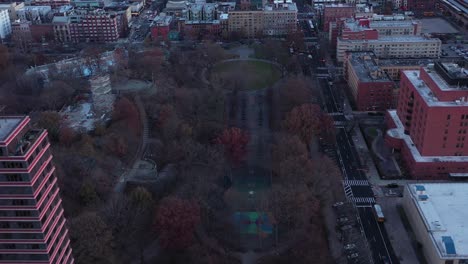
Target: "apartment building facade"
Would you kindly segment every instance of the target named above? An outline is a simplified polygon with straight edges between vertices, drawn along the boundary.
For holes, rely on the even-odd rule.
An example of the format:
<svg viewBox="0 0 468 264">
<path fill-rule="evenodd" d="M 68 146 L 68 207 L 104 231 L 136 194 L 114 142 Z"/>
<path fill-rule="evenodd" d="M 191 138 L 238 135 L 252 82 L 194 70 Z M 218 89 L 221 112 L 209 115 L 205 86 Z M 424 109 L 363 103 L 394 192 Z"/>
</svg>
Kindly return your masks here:
<svg viewBox="0 0 468 264">
<path fill-rule="evenodd" d="M 386 36 L 375 39 L 344 40 L 338 37 L 336 56 L 338 62 L 343 62 L 346 51 L 373 51 L 377 57 L 388 58 L 436 58 L 440 57 L 441 51 L 441 39 L 430 38 L 422 36 Z"/>
<path fill-rule="evenodd" d="M 403 71 L 401 76 L 400 89 L 397 110 L 387 111 L 387 125 L 388 129 L 385 141 L 393 148 L 401 153 L 403 164 L 410 176 L 415 179 L 456 179 L 468 176 L 468 147 L 466 147 L 468 124 L 468 76 L 466 70 L 453 63 L 436 62 L 418 70 Z"/>
<path fill-rule="evenodd" d="M 32 129 L 29 117 L 19 116 L 10 117 L 0 117 L 0 238 L 0 263 L 19 263 L 54 264 L 58 263 L 69 264 L 74 263 L 64 212 L 59 194 L 59 189 L 52 160 L 50 145 L 47 138 L 47 131 L 40 129 Z"/>
<path fill-rule="evenodd" d="M 229 33 L 235 32 L 240 33 L 245 37 L 252 38 L 266 36 L 283 36 L 296 31 L 297 29 L 297 5 L 289 0 L 285 2 L 281 1 L 277 1 L 272 4 L 266 4 L 262 10 L 250 10 L 246 11 L 238 10 L 229 11 L 228 22 L 228 29 Z"/>
<path fill-rule="evenodd" d="M 1 39 L 5 39 L 7 37 L 11 34 L 11 24 L 8 11 L 7 9 L 4 9 L 0 10 L 0 37 Z"/>
<path fill-rule="evenodd" d="M 69 23 L 71 41 L 76 43 L 83 42 L 113 42 L 118 40 L 119 36 L 119 27 L 117 17 L 117 15 L 109 13 L 101 9 L 89 10 L 83 9 L 85 10 L 75 10 L 75 12 L 70 15 L 70 25 Z"/>
<path fill-rule="evenodd" d="M 350 18 L 354 17 L 356 10 L 356 8 L 354 4 L 332 4 L 328 5 L 325 5 L 323 11 L 322 17 L 321 18 L 321 22 L 323 29 L 324 32 L 329 32 L 331 22 L 335 22 L 340 19 L 343 19 Z"/>
</svg>

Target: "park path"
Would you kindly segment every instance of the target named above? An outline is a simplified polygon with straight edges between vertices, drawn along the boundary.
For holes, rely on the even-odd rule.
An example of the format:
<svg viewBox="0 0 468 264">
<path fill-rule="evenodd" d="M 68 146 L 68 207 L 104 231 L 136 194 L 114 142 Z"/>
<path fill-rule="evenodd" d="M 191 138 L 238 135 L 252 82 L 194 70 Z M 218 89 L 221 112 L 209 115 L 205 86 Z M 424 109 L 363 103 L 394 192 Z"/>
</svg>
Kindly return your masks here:
<svg viewBox="0 0 468 264">
<path fill-rule="evenodd" d="M 143 159 L 145 149 L 148 142 L 149 132 L 148 120 L 144 106 L 142 102 L 139 94 L 134 96 L 135 102 L 137 107 L 142 125 L 142 130 L 140 142 L 136 153 L 133 160 L 130 163 L 131 165 L 127 167 L 120 177 L 114 189 L 114 193 L 118 194 L 123 192 L 125 188 L 126 182 L 131 179 L 135 176 L 135 172 L 137 171 L 139 162 Z"/>
</svg>

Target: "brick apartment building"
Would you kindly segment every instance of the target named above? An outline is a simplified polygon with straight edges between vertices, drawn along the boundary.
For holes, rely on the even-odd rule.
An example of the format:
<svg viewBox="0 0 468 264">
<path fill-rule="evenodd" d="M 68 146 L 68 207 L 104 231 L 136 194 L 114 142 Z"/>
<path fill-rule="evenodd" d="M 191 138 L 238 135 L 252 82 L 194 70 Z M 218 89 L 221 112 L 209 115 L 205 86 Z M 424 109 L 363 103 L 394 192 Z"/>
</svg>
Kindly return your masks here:
<svg viewBox="0 0 468 264">
<path fill-rule="evenodd" d="M 167 40 L 173 18 L 174 17 L 163 14 L 160 14 L 154 18 L 152 23 L 151 26 L 151 35 L 153 40 L 156 39 Z"/>
<path fill-rule="evenodd" d="M 344 75 L 355 103 L 357 111 L 383 111 L 394 107 L 394 99 L 396 88 L 395 84 L 385 71 L 382 70 L 377 64 L 377 59 L 373 53 L 374 52 L 347 52 L 346 65 L 344 68 Z"/>
<path fill-rule="evenodd" d="M 355 14 L 356 10 L 356 9 L 355 5 L 351 4 L 333 4 L 329 5 L 325 5 L 323 11 L 322 17 L 321 18 L 321 22 L 323 29 L 324 32 L 329 32 L 330 24 L 331 22 L 335 22 L 340 19 L 347 18 L 353 18 Z"/>
<path fill-rule="evenodd" d="M 237 10 L 229 11 L 228 24 L 228 29 L 229 33 L 240 33 L 245 37 L 252 38 L 266 36 L 284 36 L 297 30 L 297 5 L 290 0 L 285 1 L 274 1 L 273 3 L 265 5 L 262 10 L 251 10 L 247 11 Z"/>
<path fill-rule="evenodd" d="M 388 129 L 385 140 L 394 149 L 400 151 L 404 167 L 413 179 L 456 179 L 468 176 L 468 148 L 465 144 L 468 127 L 468 76 L 466 70 L 453 63 L 445 63 L 437 62 L 419 70 L 403 71 L 402 75 L 397 109 L 388 111 L 386 116 Z"/>
<path fill-rule="evenodd" d="M 30 3 L 30 5 L 35 6 L 50 6 L 52 9 L 60 7 L 61 6 L 68 5 L 72 4 L 70 0 L 32 0 Z"/>
<path fill-rule="evenodd" d="M 47 130 L 31 128 L 29 117 L 13 117 L 0 117 L 0 211 L 0 263 L 45 264 L 54 264 L 59 263 L 70 264 L 74 263 L 64 212 L 59 194 L 59 189 L 52 160 L 50 145 L 47 138 Z"/>
<path fill-rule="evenodd" d="M 69 37 L 70 41 L 78 43 L 81 42 L 113 42 L 118 40 L 119 36 L 119 23 L 117 18 L 118 14 L 111 14 L 101 9 L 90 10 L 84 9 L 79 9 L 70 14 L 68 21 L 62 21 L 67 19 L 61 19 L 57 20 L 58 27 L 55 27 L 55 32 L 57 32 L 59 27 L 61 31 L 61 36 L 67 36 L 67 33 L 62 31 L 69 29 Z"/>
</svg>

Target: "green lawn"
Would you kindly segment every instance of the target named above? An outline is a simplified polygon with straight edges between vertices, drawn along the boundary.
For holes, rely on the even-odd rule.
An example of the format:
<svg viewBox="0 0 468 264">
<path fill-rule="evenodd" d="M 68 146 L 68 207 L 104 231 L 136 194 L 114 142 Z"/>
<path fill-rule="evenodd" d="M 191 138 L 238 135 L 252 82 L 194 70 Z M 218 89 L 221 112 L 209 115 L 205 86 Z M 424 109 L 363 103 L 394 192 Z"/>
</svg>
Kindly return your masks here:
<svg viewBox="0 0 468 264">
<path fill-rule="evenodd" d="M 265 62 L 255 61 L 234 61 L 220 64 L 212 71 L 212 78 L 218 78 L 222 80 L 222 82 L 226 84 L 228 90 L 229 89 L 237 88 L 241 90 L 252 90 L 266 88 L 272 85 L 281 78 L 281 71 L 275 66 Z"/>
</svg>

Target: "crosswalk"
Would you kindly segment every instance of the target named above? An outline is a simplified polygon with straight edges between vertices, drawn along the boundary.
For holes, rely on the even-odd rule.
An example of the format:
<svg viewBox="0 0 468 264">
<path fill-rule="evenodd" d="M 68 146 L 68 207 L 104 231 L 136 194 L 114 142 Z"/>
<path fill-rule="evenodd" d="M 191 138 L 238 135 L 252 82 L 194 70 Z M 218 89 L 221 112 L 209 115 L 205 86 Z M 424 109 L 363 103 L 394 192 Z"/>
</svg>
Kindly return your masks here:
<svg viewBox="0 0 468 264">
<path fill-rule="evenodd" d="M 347 198 L 352 198 L 353 196 L 352 190 L 350 185 L 346 184 L 344 184 L 344 188 L 345 194 Z"/>
<path fill-rule="evenodd" d="M 374 197 L 348 197 L 348 199 L 355 203 L 370 203 L 372 204 L 376 202 Z"/>
<path fill-rule="evenodd" d="M 368 186 L 370 185 L 368 181 L 366 180 L 344 180 L 344 183 L 349 185 L 352 186 Z"/>
</svg>

